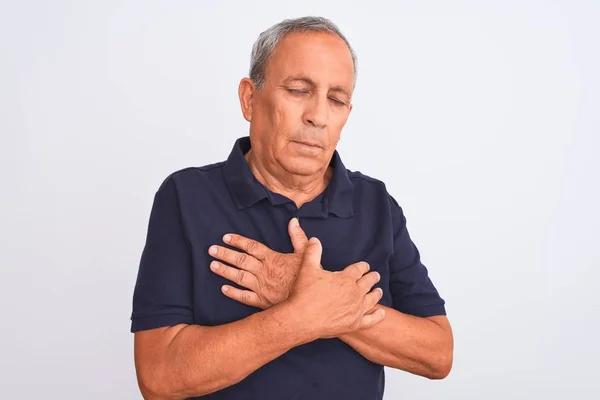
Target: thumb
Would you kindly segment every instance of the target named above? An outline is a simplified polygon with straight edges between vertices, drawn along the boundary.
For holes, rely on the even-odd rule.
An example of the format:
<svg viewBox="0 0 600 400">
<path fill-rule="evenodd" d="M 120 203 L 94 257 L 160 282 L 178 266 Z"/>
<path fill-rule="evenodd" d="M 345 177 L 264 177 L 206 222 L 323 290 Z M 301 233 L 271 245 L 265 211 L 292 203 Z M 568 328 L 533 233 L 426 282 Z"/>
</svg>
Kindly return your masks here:
<svg viewBox="0 0 600 400">
<path fill-rule="evenodd" d="M 377 306 L 370 310 L 368 314 L 364 314 L 360 322 L 359 330 L 366 329 L 372 327 L 382 321 L 385 317 L 385 310 L 382 308 Z"/>
<path fill-rule="evenodd" d="M 308 244 L 308 239 L 305 233 L 301 227 L 300 228 L 299 222 L 297 218 L 292 218 L 288 225 L 288 231 L 295 253 L 303 252 Z"/>
<path fill-rule="evenodd" d="M 320 265 L 322 253 L 322 246 L 320 241 L 316 237 L 312 237 L 308 242 L 304 252 L 303 259 L 303 267 L 310 267 L 314 268 L 321 269 Z"/>
</svg>

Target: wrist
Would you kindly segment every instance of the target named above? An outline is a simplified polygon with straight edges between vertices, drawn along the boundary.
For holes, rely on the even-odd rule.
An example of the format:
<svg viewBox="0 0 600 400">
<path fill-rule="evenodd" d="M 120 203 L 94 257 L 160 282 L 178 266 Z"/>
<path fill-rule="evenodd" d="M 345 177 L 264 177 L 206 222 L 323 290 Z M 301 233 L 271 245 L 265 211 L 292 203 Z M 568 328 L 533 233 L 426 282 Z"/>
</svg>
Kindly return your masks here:
<svg viewBox="0 0 600 400">
<path fill-rule="evenodd" d="M 348 332 L 338 336 L 338 340 L 339 339 L 347 343 L 350 341 L 352 341 L 354 339 L 359 339 L 361 335 L 361 330 L 355 330 L 357 331 Z"/>
<path fill-rule="evenodd" d="M 307 316 L 306 313 L 302 312 L 301 311 L 296 304 L 288 300 L 283 302 L 272 308 L 275 320 L 277 320 L 285 335 L 287 336 L 298 345 L 305 344 L 320 338 L 320 335 L 314 324 Z"/>
</svg>

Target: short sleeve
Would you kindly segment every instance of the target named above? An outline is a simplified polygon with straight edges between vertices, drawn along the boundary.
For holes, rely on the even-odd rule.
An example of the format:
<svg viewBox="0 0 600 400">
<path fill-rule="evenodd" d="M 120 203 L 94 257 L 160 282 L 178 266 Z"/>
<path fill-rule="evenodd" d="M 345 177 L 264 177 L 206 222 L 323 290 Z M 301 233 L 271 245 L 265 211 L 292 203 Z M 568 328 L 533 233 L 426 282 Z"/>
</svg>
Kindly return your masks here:
<svg viewBox="0 0 600 400">
<path fill-rule="evenodd" d="M 390 274 L 390 289 L 392 297 L 393 308 L 403 313 L 423 317 L 438 315 L 446 315 L 445 302 L 440 296 L 429 276 L 427 268 L 421 263 L 419 251 L 411 239 L 407 229 L 406 220 L 402 209 L 393 197 L 389 195 L 394 232 L 393 242 L 394 252 L 389 262 Z"/>
<path fill-rule="evenodd" d="M 146 241 L 142 254 L 133 296 L 133 308 L 131 318 L 131 332 L 150 329 L 165 326 L 172 326 L 183 323 L 190 325 L 193 321 L 193 306 L 191 249 L 184 230 L 176 185 L 172 177 L 168 177 L 163 183 L 155 195 L 148 226 Z"/>
</svg>

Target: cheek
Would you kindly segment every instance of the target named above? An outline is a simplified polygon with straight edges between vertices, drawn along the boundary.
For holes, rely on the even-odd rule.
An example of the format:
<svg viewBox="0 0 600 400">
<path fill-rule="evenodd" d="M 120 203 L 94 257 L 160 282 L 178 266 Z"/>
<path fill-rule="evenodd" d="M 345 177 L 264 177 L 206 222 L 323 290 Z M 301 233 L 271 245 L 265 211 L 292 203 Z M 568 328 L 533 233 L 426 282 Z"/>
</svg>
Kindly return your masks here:
<svg viewBox="0 0 600 400">
<path fill-rule="evenodd" d="M 336 127 L 336 130 L 341 131 L 348 119 L 349 115 L 349 110 L 347 109 L 342 109 L 337 112 L 333 113 L 332 120 L 332 125 Z"/>
<path fill-rule="evenodd" d="M 340 113 L 337 115 L 334 114 L 330 120 L 329 129 L 329 140 L 331 145 L 335 145 L 339 141 L 343 127 L 345 126 L 349 114 L 344 113 Z"/>
<path fill-rule="evenodd" d="M 289 104 L 281 104 L 276 108 L 275 108 L 272 116 L 273 122 L 274 134 L 283 139 L 291 137 L 300 130 L 302 129 L 302 110 L 300 106 L 296 104 L 291 105 Z"/>
<path fill-rule="evenodd" d="M 261 108 L 261 121 L 264 123 L 262 124 L 271 126 L 277 123 L 277 119 L 278 110 L 276 104 L 271 101 L 266 101 Z"/>
<path fill-rule="evenodd" d="M 277 112 L 280 117 L 282 122 L 288 124 L 292 123 L 296 123 L 302 120 L 303 110 L 303 106 L 301 102 L 295 102 L 285 101 L 281 102 L 277 108 Z"/>
</svg>

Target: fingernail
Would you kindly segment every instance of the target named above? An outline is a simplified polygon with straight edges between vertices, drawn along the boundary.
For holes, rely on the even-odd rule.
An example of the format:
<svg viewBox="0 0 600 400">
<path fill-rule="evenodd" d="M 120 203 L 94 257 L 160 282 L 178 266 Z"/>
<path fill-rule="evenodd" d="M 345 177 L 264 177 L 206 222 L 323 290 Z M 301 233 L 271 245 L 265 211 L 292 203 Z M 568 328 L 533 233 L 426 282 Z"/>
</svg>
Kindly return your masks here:
<svg viewBox="0 0 600 400">
<path fill-rule="evenodd" d="M 378 288 L 378 290 L 381 296 L 383 296 L 383 290 L 380 288 Z"/>
<path fill-rule="evenodd" d="M 209 249 L 209 254 L 214 255 L 218 254 L 217 253 L 217 248 L 215 246 L 211 246 Z"/>
<path fill-rule="evenodd" d="M 229 287 L 227 286 L 223 286 L 222 290 L 224 291 L 222 292 L 227 292 L 229 291 Z"/>
<path fill-rule="evenodd" d="M 378 281 L 379 281 L 381 277 L 379 273 L 377 272 L 376 271 L 376 276 Z"/>
<path fill-rule="evenodd" d="M 229 243 L 231 239 L 231 235 L 228 234 L 224 236 L 223 239 L 224 242 Z"/>
<path fill-rule="evenodd" d="M 212 262 L 211 264 L 211 268 L 214 270 L 218 270 L 219 268 L 219 264 L 216 262 Z"/>
<path fill-rule="evenodd" d="M 299 227 L 299 222 L 297 218 L 293 218 L 291 224 L 292 222 L 292 226 L 295 227 Z"/>
</svg>

